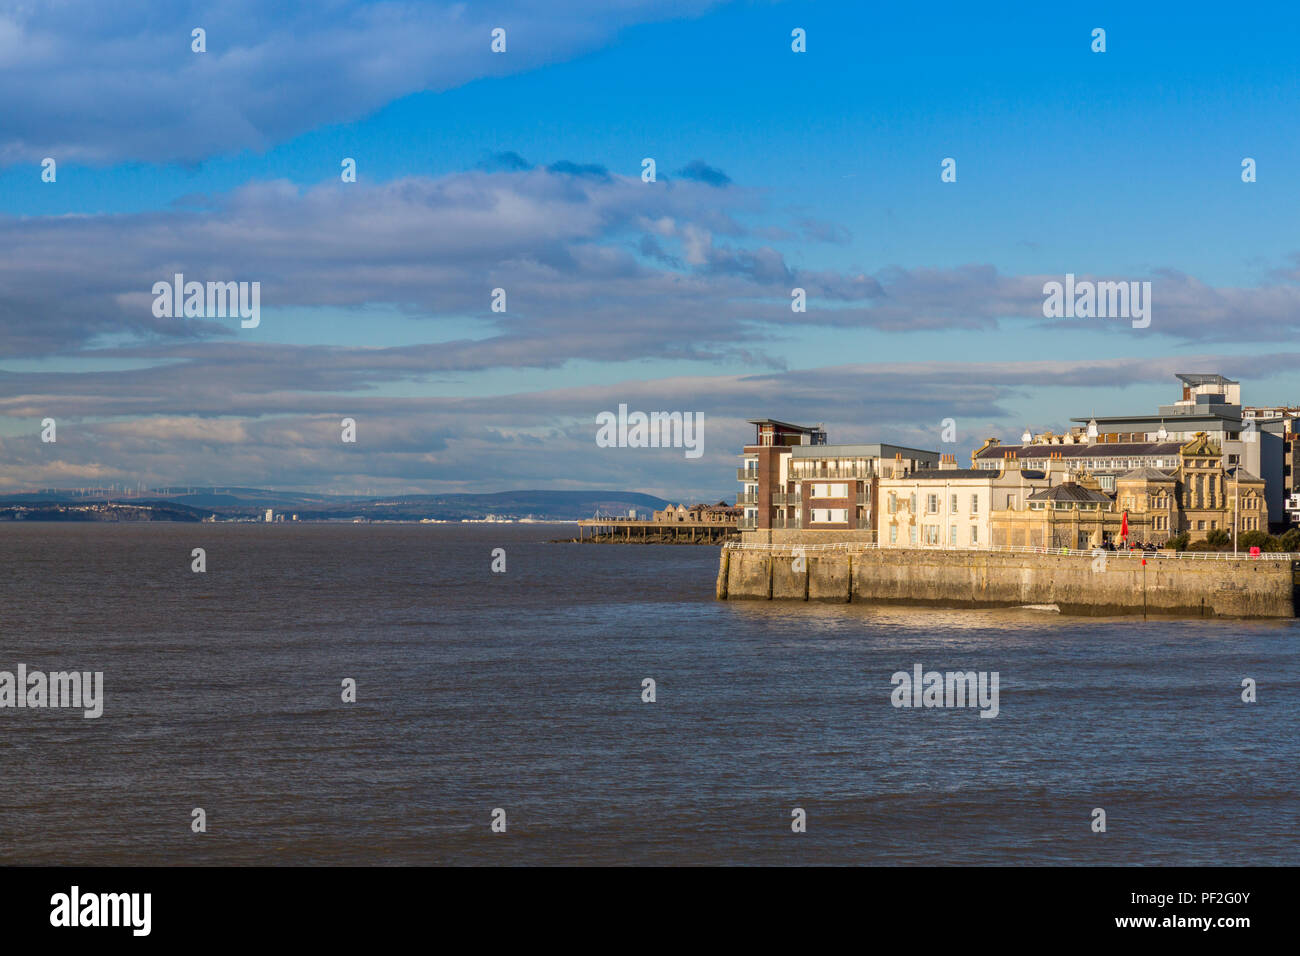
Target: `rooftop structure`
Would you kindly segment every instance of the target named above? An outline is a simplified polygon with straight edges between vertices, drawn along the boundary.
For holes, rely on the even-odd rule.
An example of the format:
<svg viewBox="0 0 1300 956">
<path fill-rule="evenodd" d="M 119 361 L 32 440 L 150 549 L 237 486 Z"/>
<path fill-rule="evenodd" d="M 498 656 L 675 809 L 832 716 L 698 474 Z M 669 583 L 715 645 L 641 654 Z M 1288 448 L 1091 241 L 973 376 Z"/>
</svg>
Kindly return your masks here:
<svg viewBox="0 0 1300 956">
<path fill-rule="evenodd" d="M 754 444 L 760 446 L 786 445 L 790 446 L 826 444 L 826 432 L 824 426 L 820 423 L 814 426 L 803 426 L 772 419 L 747 420 L 756 427 L 756 438 Z"/>
</svg>

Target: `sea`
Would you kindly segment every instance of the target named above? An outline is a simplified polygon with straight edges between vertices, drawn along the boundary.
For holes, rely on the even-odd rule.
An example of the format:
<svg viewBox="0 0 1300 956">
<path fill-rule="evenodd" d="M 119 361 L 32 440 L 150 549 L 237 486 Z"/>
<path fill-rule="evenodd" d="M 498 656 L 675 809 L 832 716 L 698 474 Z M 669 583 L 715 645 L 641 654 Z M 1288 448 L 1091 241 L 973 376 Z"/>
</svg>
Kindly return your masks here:
<svg viewBox="0 0 1300 956">
<path fill-rule="evenodd" d="M 552 543 L 574 526 L 535 524 L 10 524 L 0 525 L 0 670 L 103 672 L 103 716 L 87 719 L 79 708 L 0 708 L 0 864 L 161 865 L 915 865 L 1260 865 L 1300 863 L 1300 622 L 1070 617 L 1040 609 L 982 610 L 716 601 L 716 546 Z M 895 707 L 894 676 L 921 668 L 999 675 L 998 716 L 970 707 Z M 1253 682 L 1255 702 L 1243 701 L 1243 681 Z M 200 548 L 207 570 L 192 570 Z"/>
</svg>

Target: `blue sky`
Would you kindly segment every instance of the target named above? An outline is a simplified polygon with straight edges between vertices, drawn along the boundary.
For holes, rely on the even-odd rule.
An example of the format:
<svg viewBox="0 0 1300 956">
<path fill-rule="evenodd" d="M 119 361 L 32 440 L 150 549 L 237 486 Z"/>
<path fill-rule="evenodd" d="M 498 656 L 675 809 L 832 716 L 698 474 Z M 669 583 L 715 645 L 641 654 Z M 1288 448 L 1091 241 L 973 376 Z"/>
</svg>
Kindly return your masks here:
<svg viewBox="0 0 1300 956">
<path fill-rule="evenodd" d="M 162 14 L 132 3 L 109 13 L 73 3 L 52 12 L 0 5 L 0 238 L 10 253 L 0 268 L 0 488 L 128 482 L 423 491 L 620 487 L 682 498 L 730 494 L 733 457 L 754 416 L 827 422 L 834 440 L 889 440 L 967 455 L 985 435 L 1064 425 L 1072 415 L 1146 410 L 1174 396 L 1173 371 L 1219 371 L 1242 380 L 1247 402 L 1300 402 L 1293 339 L 1300 303 L 1293 222 L 1300 151 L 1294 130 L 1300 12 L 1285 7 L 1226 12 L 1206 5 L 1016 5 L 992 14 L 982 5 L 940 4 L 904 9 L 833 3 L 349 4 L 181 4 Z M 262 282 L 262 325 L 153 318 L 148 289 L 178 268 L 189 278 Z M 1042 283 L 1066 274 L 1153 283 L 1152 324 L 1042 318 Z M 670 450 L 596 448 L 595 415 L 618 406 L 704 412 L 706 455 L 691 461 Z M 358 418 L 359 445 L 339 447 L 339 416 Z M 958 445 L 940 447 L 940 420 L 958 421 Z M 808 288 L 809 312 L 790 313 L 789 289 Z M 40 420 L 59 421 L 57 445 L 39 443 Z M 507 52 L 489 51 L 491 27 L 507 28 Z M 358 182 L 340 183 L 341 158 L 357 159 Z M 493 287 L 508 290 L 505 315 L 487 309 Z M 207 53 L 190 52 L 192 27 L 206 27 Z M 940 182 L 942 158 L 957 159 L 957 182 Z M 645 156 L 656 158 L 659 182 L 640 182 Z M 41 182 L 43 157 L 57 159 L 57 182 Z M 1242 158 L 1257 161 L 1258 182 L 1241 182 Z M 790 51 L 793 28 L 807 30 L 807 53 Z M 1106 29 L 1106 53 L 1091 52 L 1093 28 Z"/>
</svg>

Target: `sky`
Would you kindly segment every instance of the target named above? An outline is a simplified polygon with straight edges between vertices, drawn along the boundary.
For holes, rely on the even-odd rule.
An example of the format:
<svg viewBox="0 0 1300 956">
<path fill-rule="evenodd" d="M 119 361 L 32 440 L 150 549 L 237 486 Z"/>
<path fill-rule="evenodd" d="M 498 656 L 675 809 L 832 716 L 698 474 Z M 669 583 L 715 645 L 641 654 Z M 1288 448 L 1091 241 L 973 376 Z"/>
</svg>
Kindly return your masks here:
<svg viewBox="0 0 1300 956">
<path fill-rule="evenodd" d="M 1166 4 L 887 5 L 686 0 L 442 3 L 0 3 L 0 491 L 111 485 L 222 485 L 383 494 L 499 491 L 524 488 L 629 490 L 694 501 L 734 495 L 736 457 L 759 417 L 826 425 L 832 442 L 889 442 L 954 454 L 963 462 L 985 437 L 1069 427 L 1071 417 L 1149 412 L 1179 397 L 1174 372 L 1220 372 L 1240 381 L 1247 404 L 1300 404 L 1300 238 L 1296 238 L 1300 8 Z M 1149 327 L 1121 318 L 1045 318 L 1043 284 L 1065 278 L 1152 283 Z M 703 453 L 597 444 L 599 414 L 619 408 L 703 415 Z M 261 320 L 155 315 L 154 283 L 185 280 L 259 282 Z M 342 418 L 356 421 L 356 442 L 342 442 Z M 791 310 L 793 289 L 805 290 L 806 312 Z"/>
</svg>

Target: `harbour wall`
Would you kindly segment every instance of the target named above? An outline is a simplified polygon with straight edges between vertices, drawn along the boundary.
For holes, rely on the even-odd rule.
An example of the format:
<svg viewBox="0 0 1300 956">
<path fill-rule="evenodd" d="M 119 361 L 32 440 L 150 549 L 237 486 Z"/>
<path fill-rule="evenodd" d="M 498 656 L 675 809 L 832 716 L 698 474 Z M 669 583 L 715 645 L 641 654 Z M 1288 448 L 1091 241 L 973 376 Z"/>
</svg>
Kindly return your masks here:
<svg viewBox="0 0 1300 956">
<path fill-rule="evenodd" d="M 1202 617 L 1295 618 L 1296 575 L 1300 561 L 1265 559 L 1211 560 L 1148 557 L 1144 575 L 1141 556 L 1107 553 L 1104 561 L 1085 553 L 1066 554 L 905 549 L 808 550 L 799 568 L 793 550 L 722 549 L 716 591 L 718 599 L 800 600 L 844 603 L 853 602 L 952 607 L 1011 607 L 1027 605 L 1056 605 L 1062 613 L 1090 615 L 1141 614 Z"/>
</svg>

